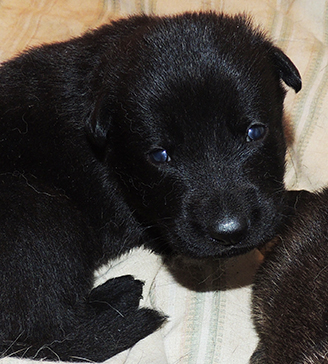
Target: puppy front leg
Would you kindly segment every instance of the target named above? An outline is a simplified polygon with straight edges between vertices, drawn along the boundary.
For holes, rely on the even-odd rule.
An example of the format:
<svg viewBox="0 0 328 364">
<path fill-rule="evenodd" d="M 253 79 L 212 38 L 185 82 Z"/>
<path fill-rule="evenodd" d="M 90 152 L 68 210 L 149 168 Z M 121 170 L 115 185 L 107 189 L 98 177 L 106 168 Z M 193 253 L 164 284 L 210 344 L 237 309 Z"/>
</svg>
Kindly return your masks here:
<svg viewBox="0 0 328 364">
<path fill-rule="evenodd" d="M 0 357 L 11 355 L 27 358 L 73 361 L 84 359 L 95 361 L 102 361 L 132 346 L 138 341 L 157 329 L 164 320 L 163 316 L 155 311 L 138 308 L 142 290 L 142 283 L 130 276 L 115 278 L 92 290 L 93 272 L 100 249 L 97 240 L 82 216 L 68 198 L 31 177 L 7 174 L 0 177 L 0 223 Z"/>
</svg>

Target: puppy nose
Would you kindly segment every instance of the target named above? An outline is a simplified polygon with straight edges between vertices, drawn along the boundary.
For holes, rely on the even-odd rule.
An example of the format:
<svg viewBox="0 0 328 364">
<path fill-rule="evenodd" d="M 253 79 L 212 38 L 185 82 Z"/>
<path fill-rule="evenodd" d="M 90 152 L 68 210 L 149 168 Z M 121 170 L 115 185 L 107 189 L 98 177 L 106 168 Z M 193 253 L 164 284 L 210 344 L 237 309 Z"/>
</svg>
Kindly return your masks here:
<svg viewBox="0 0 328 364">
<path fill-rule="evenodd" d="M 211 237 L 216 240 L 225 245 L 234 245 L 239 243 L 244 235 L 246 234 L 248 227 L 247 221 L 244 217 L 240 216 L 236 216 L 232 217 L 225 217 L 217 222 L 212 228 L 210 232 Z"/>
</svg>

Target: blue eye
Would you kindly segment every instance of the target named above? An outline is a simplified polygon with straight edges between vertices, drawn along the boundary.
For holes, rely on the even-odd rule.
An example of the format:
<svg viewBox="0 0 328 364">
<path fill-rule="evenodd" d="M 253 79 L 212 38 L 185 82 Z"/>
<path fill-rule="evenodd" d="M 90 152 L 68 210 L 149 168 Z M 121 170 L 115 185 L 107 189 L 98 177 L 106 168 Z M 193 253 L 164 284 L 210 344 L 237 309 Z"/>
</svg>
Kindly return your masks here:
<svg viewBox="0 0 328 364">
<path fill-rule="evenodd" d="M 256 125 L 252 125 L 252 126 L 248 128 L 247 132 L 246 141 L 248 142 L 257 141 L 261 139 L 265 136 L 267 130 L 265 126 L 260 124 Z"/>
<path fill-rule="evenodd" d="M 151 162 L 155 164 L 162 164 L 170 161 L 170 158 L 165 149 L 158 149 L 149 153 L 149 157 Z"/>
</svg>

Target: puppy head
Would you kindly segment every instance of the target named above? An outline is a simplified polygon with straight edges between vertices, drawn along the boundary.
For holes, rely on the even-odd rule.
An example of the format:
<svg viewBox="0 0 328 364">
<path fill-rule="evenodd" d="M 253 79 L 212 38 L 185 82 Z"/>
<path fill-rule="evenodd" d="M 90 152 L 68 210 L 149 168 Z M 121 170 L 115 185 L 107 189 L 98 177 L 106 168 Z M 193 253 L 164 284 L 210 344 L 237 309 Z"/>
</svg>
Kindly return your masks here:
<svg viewBox="0 0 328 364">
<path fill-rule="evenodd" d="M 183 15 L 167 18 L 151 18 L 121 42 L 120 72 L 116 76 L 115 91 L 103 92 L 89 125 L 94 142 L 106 150 L 105 164 L 114 169 L 127 202 L 140 221 L 154 232 L 154 249 L 160 251 L 170 250 L 196 257 L 233 255 L 242 253 L 262 244 L 273 237 L 281 221 L 284 208 L 284 185 L 283 181 L 286 146 L 282 126 L 284 91 L 282 80 L 297 92 L 302 87 L 299 73 L 284 53 L 269 42 L 261 32 L 252 28 L 248 19 L 242 16 L 232 17 L 204 13 Z M 112 81 L 104 89 L 113 89 Z"/>
</svg>

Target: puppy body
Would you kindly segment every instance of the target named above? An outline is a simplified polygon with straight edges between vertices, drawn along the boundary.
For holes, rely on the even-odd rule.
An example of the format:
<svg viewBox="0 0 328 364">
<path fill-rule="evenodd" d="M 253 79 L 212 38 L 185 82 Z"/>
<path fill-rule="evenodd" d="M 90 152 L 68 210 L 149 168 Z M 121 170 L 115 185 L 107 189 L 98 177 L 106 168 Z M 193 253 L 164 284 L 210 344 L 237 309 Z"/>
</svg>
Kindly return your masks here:
<svg viewBox="0 0 328 364">
<path fill-rule="evenodd" d="M 328 280 L 327 257 L 327 249 L 328 189 L 318 193 L 300 192 L 295 205 L 296 209 L 296 214 L 281 235 L 281 242 L 267 258 L 257 274 L 255 281 L 253 294 L 254 318 L 260 341 L 257 349 L 250 360 L 251 364 L 295 364 L 313 364 L 328 363 L 328 303 L 326 286 Z"/>
<path fill-rule="evenodd" d="M 158 328 L 163 322 L 163 316 L 152 310 L 138 308 L 143 284 L 129 276 L 113 279 L 92 291 L 93 271 L 100 265 L 134 247 L 144 245 L 162 254 L 182 253 L 193 257 L 226 256 L 243 253 L 274 237 L 286 212 L 287 202 L 283 183 L 285 147 L 282 123 L 284 92 L 281 80 L 298 91 L 301 86 L 299 74 L 290 60 L 258 31 L 253 29 L 246 18 L 211 14 L 186 14 L 181 16 L 162 18 L 142 16 L 122 20 L 67 42 L 47 45 L 31 50 L 3 64 L 0 70 L 0 267 L 0 347 L 3 355 L 53 359 L 102 361 L 129 347 Z"/>
</svg>

